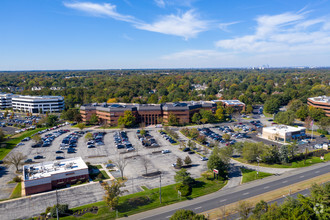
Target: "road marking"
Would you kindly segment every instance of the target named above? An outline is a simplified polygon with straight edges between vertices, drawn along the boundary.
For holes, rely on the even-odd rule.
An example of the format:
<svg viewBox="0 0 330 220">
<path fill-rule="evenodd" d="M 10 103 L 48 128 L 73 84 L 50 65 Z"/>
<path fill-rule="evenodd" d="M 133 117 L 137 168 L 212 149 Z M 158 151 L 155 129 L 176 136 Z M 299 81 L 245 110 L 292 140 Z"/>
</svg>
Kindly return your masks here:
<svg viewBox="0 0 330 220">
<path fill-rule="evenodd" d="M 168 216 L 165 218 L 169 218 L 173 216 Z"/>
<path fill-rule="evenodd" d="M 286 181 L 282 181 L 282 183 L 285 183 L 289 181 L 284 180 Z"/>
<path fill-rule="evenodd" d="M 321 171 L 317 171 L 314 173 L 319 173 Z"/>
<path fill-rule="evenodd" d="M 301 176 L 299 177 L 302 178 L 305 176 L 303 175 Z"/>
<path fill-rule="evenodd" d="M 203 208 L 201 206 L 200 207 L 196 207 L 195 210 Z"/>
<path fill-rule="evenodd" d="M 270 188 L 269 187 L 269 186 L 265 186 L 264 189 Z"/>
<path fill-rule="evenodd" d="M 228 200 L 226 199 L 222 199 L 224 200 L 220 200 L 220 202 L 224 202 Z"/>
<path fill-rule="evenodd" d="M 244 193 L 242 194 L 244 195 L 248 195 L 250 193 L 248 192 Z"/>
</svg>

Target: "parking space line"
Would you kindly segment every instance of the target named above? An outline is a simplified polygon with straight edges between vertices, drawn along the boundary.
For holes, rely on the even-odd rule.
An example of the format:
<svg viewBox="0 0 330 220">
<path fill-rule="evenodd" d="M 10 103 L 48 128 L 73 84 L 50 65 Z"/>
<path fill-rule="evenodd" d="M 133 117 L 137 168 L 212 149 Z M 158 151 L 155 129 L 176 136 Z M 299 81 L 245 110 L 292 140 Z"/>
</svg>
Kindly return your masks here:
<svg viewBox="0 0 330 220">
<path fill-rule="evenodd" d="M 203 208 L 201 206 L 199 207 L 194 208 L 195 210 Z"/>
<path fill-rule="evenodd" d="M 286 181 L 282 181 L 282 183 L 287 183 L 289 181 L 284 180 Z"/>
<path fill-rule="evenodd" d="M 220 200 L 220 202 L 224 202 L 228 200 L 226 199 L 222 199 L 224 200 Z"/>
<path fill-rule="evenodd" d="M 248 192 L 244 193 L 242 194 L 244 195 L 248 195 L 250 193 Z"/>
</svg>

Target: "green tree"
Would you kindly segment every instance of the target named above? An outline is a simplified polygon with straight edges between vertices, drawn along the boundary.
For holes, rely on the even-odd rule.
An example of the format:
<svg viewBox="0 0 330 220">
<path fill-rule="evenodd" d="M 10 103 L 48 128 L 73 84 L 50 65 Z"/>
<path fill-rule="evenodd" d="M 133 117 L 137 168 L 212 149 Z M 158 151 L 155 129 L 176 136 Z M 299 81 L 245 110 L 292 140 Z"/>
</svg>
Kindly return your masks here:
<svg viewBox="0 0 330 220">
<path fill-rule="evenodd" d="M 192 120 L 193 123 L 199 124 L 201 119 L 201 115 L 198 113 L 194 113 L 191 120 Z"/>
<path fill-rule="evenodd" d="M 301 100 L 297 99 L 293 99 L 295 100 L 291 100 L 288 105 L 288 110 L 290 110 L 294 112 L 298 111 L 298 109 L 300 109 L 303 105 L 304 107 L 304 104 Z"/>
<path fill-rule="evenodd" d="M 309 113 L 307 105 L 305 105 L 301 106 L 296 112 L 296 114 L 297 118 L 299 118 L 301 120 L 305 120 L 305 118 L 307 118 Z"/>
<path fill-rule="evenodd" d="M 183 166 L 183 162 L 181 158 L 177 158 L 176 165 L 179 169 L 180 168 Z"/>
<path fill-rule="evenodd" d="M 186 156 L 185 160 L 184 158 L 184 162 L 186 165 L 190 165 L 192 162 L 191 158 L 189 156 Z"/>
<path fill-rule="evenodd" d="M 244 145 L 242 150 L 242 154 L 243 158 L 249 162 L 257 162 L 257 158 L 260 158 L 261 154 L 262 155 L 264 147 L 264 145 L 262 142 L 256 143 L 244 142 Z"/>
<path fill-rule="evenodd" d="M 318 124 L 322 130 L 328 130 L 330 126 L 330 117 L 324 117 L 320 119 Z"/>
<path fill-rule="evenodd" d="M 174 177 L 175 182 L 180 183 L 184 184 L 182 185 L 187 185 L 191 186 L 194 182 L 195 181 L 191 176 L 191 175 L 186 169 L 182 168 L 179 170 L 181 171 L 177 171 L 175 176 Z"/>
<path fill-rule="evenodd" d="M 200 109 L 200 114 L 202 118 L 203 119 L 207 119 L 207 122 L 210 123 L 215 123 L 217 121 L 216 118 L 212 112 L 213 111 L 207 110 L 202 109 L 201 111 Z"/>
<path fill-rule="evenodd" d="M 317 121 L 321 120 L 322 117 L 325 117 L 325 113 L 322 109 L 316 108 L 312 106 L 309 106 L 309 115 L 313 120 Z"/>
<path fill-rule="evenodd" d="M 36 144 L 40 142 L 41 140 L 41 136 L 39 134 L 35 134 L 32 138 L 32 139 Z"/>
<path fill-rule="evenodd" d="M 206 220 L 207 218 L 203 215 L 199 215 L 190 210 L 189 210 L 179 209 L 181 210 L 177 210 L 171 217 L 170 220 Z"/>
<path fill-rule="evenodd" d="M 55 126 L 56 125 L 57 125 L 58 120 L 58 116 L 54 115 L 49 115 L 46 119 L 46 126 L 51 127 Z"/>
<path fill-rule="evenodd" d="M 253 110 L 253 108 L 251 104 L 248 104 L 246 107 L 245 113 L 246 112 L 247 114 L 251 114 Z"/>
<path fill-rule="evenodd" d="M 222 159 L 222 155 L 219 154 L 220 152 L 218 147 L 215 147 L 213 150 L 211 155 L 208 160 L 207 165 L 210 170 L 217 169 L 219 172 L 219 176 L 226 178 L 228 174 L 228 169 L 229 165 Z"/>
<path fill-rule="evenodd" d="M 178 125 L 178 120 L 176 116 L 172 113 L 170 113 L 169 115 L 168 122 L 169 127 L 170 126 L 174 126 Z"/>
<path fill-rule="evenodd" d="M 81 131 L 87 126 L 83 123 L 80 123 L 75 126 L 81 130 Z"/>
<path fill-rule="evenodd" d="M 105 191 L 104 200 L 105 202 L 111 210 L 112 210 L 116 209 L 119 203 L 119 199 L 120 195 L 124 193 L 126 191 L 122 191 L 121 188 L 124 187 L 124 184 L 117 181 L 112 181 L 110 186 L 107 182 L 103 182 L 102 185 Z"/>
<path fill-rule="evenodd" d="M 288 146 L 288 151 L 289 155 L 291 158 L 292 160 L 294 157 L 296 153 L 297 155 L 297 153 L 299 149 L 297 144 L 295 140 L 294 142 L 289 145 Z"/>
<path fill-rule="evenodd" d="M 279 110 L 281 104 L 280 100 L 276 98 L 272 98 L 272 99 L 267 100 L 264 105 L 264 110 L 266 113 L 273 114 L 277 111 Z"/>
<path fill-rule="evenodd" d="M 125 111 L 124 114 L 124 116 L 120 116 L 118 120 L 118 125 L 124 125 L 126 127 L 131 127 L 135 126 L 136 120 L 135 116 L 133 115 L 131 111 Z"/>
<path fill-rule="evenodd" d="M 258 202 L 252 212 L 253 213 L 252 217 L 256 219 L 260 219 L 261 216 L 268 211 L 268 205 L 264 200 L 260 200 L 262 201 Z"/>
<path fill-rule="evenodd" d="M 230 135 L 225 133 L 222 138 L 226 141 L 230 140 L 231 136 L 230 138 Z"/>
<path fill-rule="evenodd" d="M 89 133 L 86 133 L 85 138 L 86 141 L 92 140 L 93 138 L 93 134 L 91 132 L 87 132 Z"/>
<path fill-rule="evenodd" d="M 275 115 L 275 121 L 280 124 L 293 125 L 293 124 L 295 120 L 296 115 L 295 114 L 293 111 L 290 110 L 285 112 L 280 112 Z"/>
<path fill-rule="evenodd" d="M 92 114 L 89 120 L 89 123 L 93 125 L 97 124 L 99 119 L 97 115 L 95 114 L 96 113 Z"/>
<path fill-rule="evenodd" d="M 220 122 L 226 121 L 225 120 L 224 108 L 222 106 L 220 107 L 216 110 L 216 114 L 215 115 Z"/>
<path fill-rule="evenodd" d="M 3 142 L 5 139 L 5 135 L 2 129 L 0 127 L 0 142 Z"/>
</svg>

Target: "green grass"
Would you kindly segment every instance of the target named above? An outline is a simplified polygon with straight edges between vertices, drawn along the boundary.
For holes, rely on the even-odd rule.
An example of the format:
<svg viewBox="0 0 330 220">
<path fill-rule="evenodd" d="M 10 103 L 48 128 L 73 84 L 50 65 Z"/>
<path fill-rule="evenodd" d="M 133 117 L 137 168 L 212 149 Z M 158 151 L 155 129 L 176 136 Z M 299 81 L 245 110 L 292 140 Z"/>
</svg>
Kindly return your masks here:
<svg viewBox="0 0 330 220">
<path fill-rule="evenodd" d="M 145 186 L 141 186 L 141 188 L 145 191 L 150 189 Z"/>
<path fill-rule="evenodd" d="M 180 201 L 175 187 L 176 185 L 175 184 L 171 185 L 162 187 L 162 204 L 160 204 L 159 199 L 159 189 L 144 189 L 145 191 L 140 192 L 120 197 L 119 202 L 118 213 L 118 217 L 124 217 L 130 215 L 164 206 L 175 203 Z M 209 179 L 199 178 L 197 183 L 192 190 L 192 194 L 188 197 L 182 197 L 181 201 L 194 198 L 214 192 L 220 189 L 225 185 L 226 181 L 214 180 Z M 101 202 L 94 203 L 72 209 L 74 210 L 72 211 L 79 210 L 93 206 L 98 206 L 99 210 L 97 214 L 88 213 L 79 218 L 71 216 L 61 218 L 64 219 L 115 219 L 116 215 L 115 211 L 110 211 L 105 202 L 101 201 Z M 130 199 L 138 197 L 143 197 L 149 199 L 149 203 L 144 205 L 136 205 L 129 203 Z"/>
<path fill-rule="evenodd" d="M 260 166 L 264 167 L 279 168 L 298 168 L 310 166 L 314 164 L 330 161 L 330 153 L 328 153 L 324 155 L 324 160 L 321 160 L 320 157 L 310 157 L 305 161 L 303 160 L 290 163 L 286 164 L 271 164 L 259 163 Z M 232 158 L 240 162 L 249 164 L 257 166 L 258 165 L 257 163 L 249 163 L 245 160 L 242 158 Z"/>
<path fill-rule="evenodd" d="M 37 128 L 37 129 L 26 131 L 20 134 L 15 135 L 3 144 L 1 145 L 6 145 L 5 147 L 1 147 L 0 150 L 0 160 L 4 160 L 2 159 L 23 139 L 26 137 L 29 137 L 34 134 L 38 132 L 39 131 L 46 129 L 47 128 Z"/>
<path fill-rule="evenodd" d="M 21 197 L 21 190 L 22 190 L 21 186 L 21 182 L 19 182 L 16 186 L 12 193 L 10 197 L 10 199 L 18 198 Z"/>
<path fill-rule="evenodd" d="M 264 116 L 269 118 L 273 118 L 273 114 L 271 114 L 263 112 Z"/>
<path fill-rule="evenodd" d="M 257 171 L 252 170 L 243 168 L 240 168 L 242 172 L 242 183 L 244 183 L 252 181 L 259 179 L 265 178 L 266 177 L 274 175 L 272 174 L 263 172 L 259 172 L 258 177 L 257 175 Z"/>
<path fill-rule="evenodd" d="M 318 133 L 318 132 L 314 130 L 313 133 L 314 138 L 316 136 L 320 136 L 321 134 L 322 133 Z M 330 134 L 326 135 L 325 136 L 329 141 L 330 139 Z M 312 131 L 308 130 L 306 130 L 306 133 L 311 134 L 312 134 Z"/>
<path fill-rule="evenodd" d="M 102 169 L 102 165 L 95 165 L 96 168 L 101 169 Z"/>
<path fill-rule="evenodd" d="M 107 171 L 102 170 L 101 173 L 102 173 L 104 178 L 106 179 L 110 179 L 109 175 L 105 172 Z"/>
</svg>

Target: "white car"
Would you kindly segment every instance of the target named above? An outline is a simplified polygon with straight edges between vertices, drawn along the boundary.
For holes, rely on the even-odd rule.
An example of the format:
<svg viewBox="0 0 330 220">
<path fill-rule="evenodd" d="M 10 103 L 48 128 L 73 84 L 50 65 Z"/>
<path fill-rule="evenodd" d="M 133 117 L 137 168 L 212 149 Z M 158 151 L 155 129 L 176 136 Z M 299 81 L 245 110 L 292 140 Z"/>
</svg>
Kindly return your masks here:
<svg viewBox="0 0 330 220">
<path fill-rule="evenodd" d="M 167 149 L 163 150 L 162 149 L 162 154 L 170 153 L 171 151 Z"/>
</svg>

